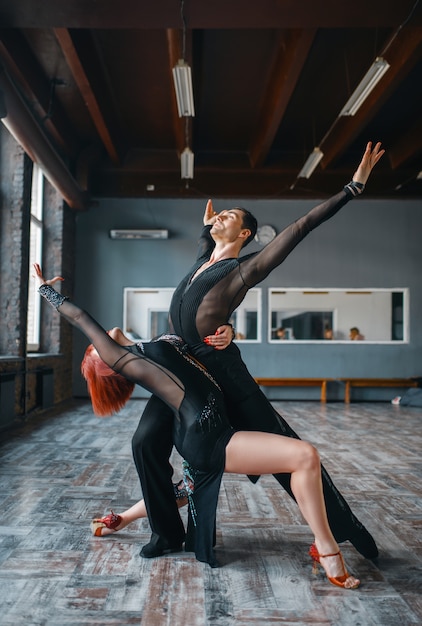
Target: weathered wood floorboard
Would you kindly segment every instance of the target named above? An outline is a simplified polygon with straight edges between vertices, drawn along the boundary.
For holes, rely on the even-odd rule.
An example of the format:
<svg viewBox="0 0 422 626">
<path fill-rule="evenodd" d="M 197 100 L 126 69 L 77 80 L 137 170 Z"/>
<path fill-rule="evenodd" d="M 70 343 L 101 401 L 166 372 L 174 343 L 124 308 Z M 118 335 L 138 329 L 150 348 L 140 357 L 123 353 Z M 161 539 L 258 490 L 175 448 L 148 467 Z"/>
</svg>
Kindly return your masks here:
<svg viewBox="0 0 422 626">
<path fill-rule="evenodd" d="M 381 554 L 375 562 L 363 559 L 347 541 L 342 548 L 350 569 L 363 580 L 357 591 L 345 591 L 330 585 L 322 574 L 314 578 L 307 552 L 312 537 L 295 503 L 269 475 L 261 478 L 256 486 L 242 476 L 224 476 L 218 511 L 217 550 L 222 568 L 212 569 L 183 552 L 148 561 L 139 557 L 140 547 L 149 540 L 148 520 L 139 520 L 120 533 L 101 539 L 90 536 L 89 523 L 92 517 L 126 508 L 142 496 L 132 460 L 131 440 L 145 401 L 133 400 L 118 417 L 95 419 L 88 403 L 82 401 L 30 423 L 19 430 L 1 434 L 0 457 L 0 625 L 5 626 L 263 626 L 268 624 L 338 626 L 408 626 L 422 623 L 422 561 L 421 534 L 422 515 L 421 410 L 382 403 L 355 404 L 306 402 L 273 403 L 297 432 L 317 446 L 327 469 L 355 512 L 376 538 Z M 180 457 L 174 452 L 175 477 L 180 475 Z"/>
</svg>

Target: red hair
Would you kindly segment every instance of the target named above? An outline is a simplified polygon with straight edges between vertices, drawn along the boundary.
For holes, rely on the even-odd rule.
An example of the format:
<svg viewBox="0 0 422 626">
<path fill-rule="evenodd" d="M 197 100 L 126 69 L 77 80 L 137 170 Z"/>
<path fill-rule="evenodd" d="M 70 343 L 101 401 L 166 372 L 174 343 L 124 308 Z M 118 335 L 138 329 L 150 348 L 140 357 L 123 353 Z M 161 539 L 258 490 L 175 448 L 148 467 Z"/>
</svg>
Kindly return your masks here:
<svg viewBox="0 0 422 626">
<path fill-rule="evenodd" d="M 130 381 L 120 374 L 111 369 L 107 364 L 103 362 L 96 352 L 94 347 L 91 343 L 86 350 L 81 365 L 81 371 L 83 376 L 87 382 L 88 390 L 92 404 L 94 413 L 99 416 L 108 416 L 118 412 L 123 408 L 131 396 L 135 385 Z"/>
</svg>

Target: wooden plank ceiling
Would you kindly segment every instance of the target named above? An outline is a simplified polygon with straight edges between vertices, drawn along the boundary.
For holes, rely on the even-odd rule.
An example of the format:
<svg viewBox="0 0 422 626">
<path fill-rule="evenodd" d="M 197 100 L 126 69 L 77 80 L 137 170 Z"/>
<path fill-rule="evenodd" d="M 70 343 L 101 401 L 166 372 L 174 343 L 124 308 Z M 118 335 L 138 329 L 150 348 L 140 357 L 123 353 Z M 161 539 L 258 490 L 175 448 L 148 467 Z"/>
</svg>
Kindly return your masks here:
<svg viewBox="0 0 422 626">
<path fill-rule="evenodd" d="M 201 197 L 272 198 L 323 197 L 337 191 L 349 178 L 367 140 L 381 140 L 388 151 L 369 184 L 367 196 L 389 198 L 422 198 L 422 6 L 420 0 L 356 0 L 353 4 L 331 0 L 183 0 L 101 0 L 0 0 L 0 85 L 8 115 L 2 121 L 40 165 L 73 209 L 86 209 L 95 197 Z M 192 67 L 195 117 L 178 117 L 171 69 L 183 54 Z M 345 103 L 378 55 L 391 66 L 354 116 L 338 116 Z M 180 154 L 187 144 L 195 154 L 194 178 L 186 182 L 180 176 Z M 302 166 L 316 145 L 325 155 L 310 179 L 297 177 Z"/>
</svg>

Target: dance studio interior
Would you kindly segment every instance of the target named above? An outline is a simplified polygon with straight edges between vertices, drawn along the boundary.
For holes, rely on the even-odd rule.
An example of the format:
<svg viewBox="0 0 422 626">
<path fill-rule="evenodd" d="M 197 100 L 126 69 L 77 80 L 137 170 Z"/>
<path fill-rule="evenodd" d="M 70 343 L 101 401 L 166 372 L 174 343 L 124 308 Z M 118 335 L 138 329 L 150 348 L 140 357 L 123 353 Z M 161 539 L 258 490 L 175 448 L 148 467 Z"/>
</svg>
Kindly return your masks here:
<svg viewBox="0 0 422 626">
<path fill-rule="evenodd" d="M 153 0 L 0 0 L 0 491 L 0 623 L 4 626 L 262 626 L 266 624 L 336 626 L 409 626 L 422 623 L 422 467 L 422 280 L 422 3 L 418 0 L 328 2 L 321 0 Z M 195 261 L 208 200 L 216 213 L 243 206 L 258 219 L 258 233 L 240 255 L 259 254 L 290 225 L 351 182 L 369 141 L 385 150 L 360 193 L 304 237 L 264 279 L 251 286 L 236 309 L 223 314 L 246 367 L 275 410 L 302 439 L 313 444 L 336 487 L 377 544 L 378 556 L 366 559 L 349 540 L 339 544 L 349 572 L 362 581 L 356 590 L 331 585 L 322 569 L 316 575 L 308 552 L 314 538 L 295 501 L 270 474 L 253 481 L 245 475 L 223 474 L 218 501 L 214 544 L 220 567 L 213 568 L 183 549 L 147 559 L 139 554 L 152 535 L 147 516 L 105 536 L 93 535 L 90 521 L 126 510 L 144 497 L 130 442 L 152 393 L 138 385 L 123 409 L 108 418 L 95 416 L 80 366 L 89 340 L 39 297 L 33 263 L 39 263 L 46 278 L 63 277 L 57 289 L 107 329 L 118 327 L 136 343 L 169 333 L 169 308 L 175 290 Z M 174 447 L 170 459 L 175 484 L 181 479 L 183 459 Z M 188 525 L 188 506 L 178 509 L 184 526 Z"/>
</svg>

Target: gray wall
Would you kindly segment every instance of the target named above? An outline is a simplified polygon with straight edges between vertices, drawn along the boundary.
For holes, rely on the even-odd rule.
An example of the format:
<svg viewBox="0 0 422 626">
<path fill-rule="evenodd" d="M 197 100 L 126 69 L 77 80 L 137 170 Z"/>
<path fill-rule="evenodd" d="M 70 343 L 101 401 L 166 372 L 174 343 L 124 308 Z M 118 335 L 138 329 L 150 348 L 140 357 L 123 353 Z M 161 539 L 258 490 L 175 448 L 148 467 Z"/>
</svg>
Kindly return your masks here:
<svg viewBox="0 0 422 626">
<path fill-rule="evenodd" d="M 368 377 L 422 376 L 422 298 L 421 279 L 422 257 L 422 206 L 420 201 L 401 201 L 367 200 L 363 197 L 348 203 L 336 216 L 309 235 L 273 273 L 259 286 L 263 288 L 263 344 L 241 344 L 243 357 L 253 375 L 297 377 L 327 376 L 336 378 L 349 376 Z M 123 287 L 174 287 L 189 268 L 195 256 L 197 236 L 200 231 L 206 200 L 171 200 L 149 199 L 129 200 L 107 199 L 99 201 L 97 206 L 77 216 L 75 301 L 85 308 L 107 328 L 122 324 Z M 280 286 L 289 287 L 410 288 L 410 343 L 403 345 L 378 345 L 355 342 L 349 344 L 268 344 L 266 339 L 268 318 L 266 288 Z M 271 223 L 278 231 L 314 206 L 319 201 L 266 201 L 218 200 L 213 202 L 216 210 L 238 205 L 246 207 L 256 215 L 260 224 Z M 111 228 L 169 228 L 169 240 L 151 241 L 115 241 L 108 237 Z M 75 395 L 85 395 L 85 386 L 78 373 L 80 359 L 86 344 L 85 339 L 75 332 Z M 270 397 L 298 398 L 319 397 L 316 389 L 269 390 Z M 380 399 L 392 397 L 392 390 L 355 390 L 366 399 Z M 329 395 L 334 399 L 341 398 L 341 389 L 332 388 Z M 260 249 L 254 241 L 248 246 L 247 253 Z"/>
</svg>

